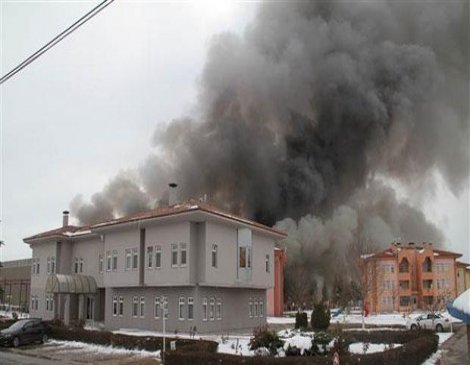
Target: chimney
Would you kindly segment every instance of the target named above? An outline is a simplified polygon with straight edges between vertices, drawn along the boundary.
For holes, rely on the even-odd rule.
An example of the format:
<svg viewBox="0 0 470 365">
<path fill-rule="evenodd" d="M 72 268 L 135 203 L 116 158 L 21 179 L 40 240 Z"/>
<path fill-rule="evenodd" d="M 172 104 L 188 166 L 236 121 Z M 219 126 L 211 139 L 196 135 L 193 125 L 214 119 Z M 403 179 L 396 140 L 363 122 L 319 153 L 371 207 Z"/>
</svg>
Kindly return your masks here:
<svg viewBox="0 0 470 365">
<path fill-rule="evenodd" d="M 170 207 L 175 205 L 178 201 L 176 200 L 178 199 L 177 194 L 177 184 L 175 183 L 169 183 L 169 199 L 168 204 Z"/>
<path fill-rule="evenodd" d="M 69 225 L 69 211 L 63 211 L 63 227 L 65 227 Z"/>
</svg>

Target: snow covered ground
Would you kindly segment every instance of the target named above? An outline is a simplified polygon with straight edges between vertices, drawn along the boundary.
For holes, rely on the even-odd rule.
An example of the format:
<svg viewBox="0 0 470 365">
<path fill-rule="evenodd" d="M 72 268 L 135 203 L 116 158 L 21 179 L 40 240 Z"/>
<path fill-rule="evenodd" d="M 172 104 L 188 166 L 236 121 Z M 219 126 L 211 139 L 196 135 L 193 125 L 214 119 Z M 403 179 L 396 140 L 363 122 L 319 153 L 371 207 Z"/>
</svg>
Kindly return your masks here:
<svg viewBox="0 0 470 365">
<path fill-rule="evenodd" d="M 389 349 L 389 345 L 383 344 L 378 344 L 358 342 L 350 344 L 349 348 L 349 352 L 353 353 L 354 354 L 367 354 L 379 352 L 382 352 L 388 349 Z M 399 347 L 403 346 L 400 344 L 393 344 L 393 348 Z"/>
<path fill-rule="evenodd" d="M 13 311 L 10 311 L 0 310 L 0 317 L 13 318 Z M 29 318 L 29 314 L 27 313 L 21 313 L 17 312 L 19 320 L 21 318 Z"/>
</svg>

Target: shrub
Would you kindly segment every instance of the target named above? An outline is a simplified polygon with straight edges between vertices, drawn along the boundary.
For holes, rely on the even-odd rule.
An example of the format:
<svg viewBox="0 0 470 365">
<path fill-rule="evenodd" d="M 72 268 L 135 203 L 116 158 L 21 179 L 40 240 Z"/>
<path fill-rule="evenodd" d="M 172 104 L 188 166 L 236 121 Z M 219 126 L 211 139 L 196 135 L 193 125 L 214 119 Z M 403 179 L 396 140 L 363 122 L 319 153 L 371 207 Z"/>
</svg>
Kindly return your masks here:
<svg viewBox="0 0 470 365">
<path fill-rule="evenodd" d="M 298 312 L 296 313 L 295 322 L 295 329 L 306 329 L 308 326 L 308 318 L 307 313 L 303 312 Z"/>
<path fill-rule="evenodd" d="M 273 355 L 277 354 L 277 349 L 282 346 L 282 342 L 276 332 L 269 330 L 267 325 L 256 327 L 253 332 L 253 336 L 250 340 L 249 347 L 253 350 L 264 348 L 268 349 L 271 354 Z"/>
<path fill-rule="evenodd" d="M 15 322 L 18 318 L 18 313 L 16 312 L 12 312 L 12 317 L 14 321 L 15 319 Z"/>
<path fill-rule="evenodd" d="M 334 339 L 333 336 L 328 333 L 324 332 L 319 332 L 314 334 L 314 336 L 312 340 L 312 351 L 311 349 L 312 354 L 316 354 L 323 355 L 327 353 L 328 353 L 327 345 Z"/>
<path fill-rule="evenodd" d="M 311 320 L 311 327 L 315 330 L 325 330 L 329 327 L 330 321 L 330 311 L 321 303 L 314 305 L 314 309 L 312 313 Z"/>
</svg>

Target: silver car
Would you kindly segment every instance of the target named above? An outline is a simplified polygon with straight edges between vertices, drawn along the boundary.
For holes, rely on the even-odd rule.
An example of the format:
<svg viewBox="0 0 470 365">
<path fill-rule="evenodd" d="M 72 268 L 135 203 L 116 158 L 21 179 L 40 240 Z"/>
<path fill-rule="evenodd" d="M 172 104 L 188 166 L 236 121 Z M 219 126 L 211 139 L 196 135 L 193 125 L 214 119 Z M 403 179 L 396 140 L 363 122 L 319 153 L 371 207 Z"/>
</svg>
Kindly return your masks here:
<svg viewBox="0 0 470 365">
<path fill-rule="evenodd" d="M 439 314 L 435 313 L 427 313 L 414 318 L 408 318 L 406 325 L 407 329 L 415 330 L 420 329 L 431 329 L 435 330 L 439 332 L 450 329 L 450 322 L 448 318 L 445 318 Z"/>
</svg>

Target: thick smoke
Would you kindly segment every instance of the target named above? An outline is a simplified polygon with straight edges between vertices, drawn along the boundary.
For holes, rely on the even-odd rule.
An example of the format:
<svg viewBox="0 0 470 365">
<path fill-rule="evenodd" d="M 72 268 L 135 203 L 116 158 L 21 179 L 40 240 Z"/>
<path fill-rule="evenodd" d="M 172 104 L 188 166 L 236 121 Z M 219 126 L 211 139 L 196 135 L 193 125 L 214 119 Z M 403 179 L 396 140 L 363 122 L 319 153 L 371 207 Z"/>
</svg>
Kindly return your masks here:
<svg viewBox="0 0 470 365">
<path fill-rule="evenodd" d="M 183 117 L 157 128 L 152 142 L 156 151 L 138 170 L 138 180 L 116 178 L 88 203 L 76 198 L 71 210 L 84 224 L 142 209 L 161 199 L 169 181 L 178 181 L 182 199 L 207 194 L 218 205 L 270 225 L 282 220 L 278 225 L 299 236 L 299 240 L 312 257 L 335 257 L 331 252 L 347 246 L 364 229 L 370 239 L 383 245 L 394 239 L 425 241 L 442 241 L 442 235 L 419 210 L 397 201 L 391 188 L 379 183 L 375 176 L 396 180 L 405 186 L 417 186 L 438 171 L 456 195 L 468 180 L 469 158 L 468 84 L 469 44 L 468 2 L 324 2 L 268 2 L 261 5 L 256 18 L 241 37 L 228 33 L 214 37 L 201 78 L 198 117 Z"/>
</svg>

